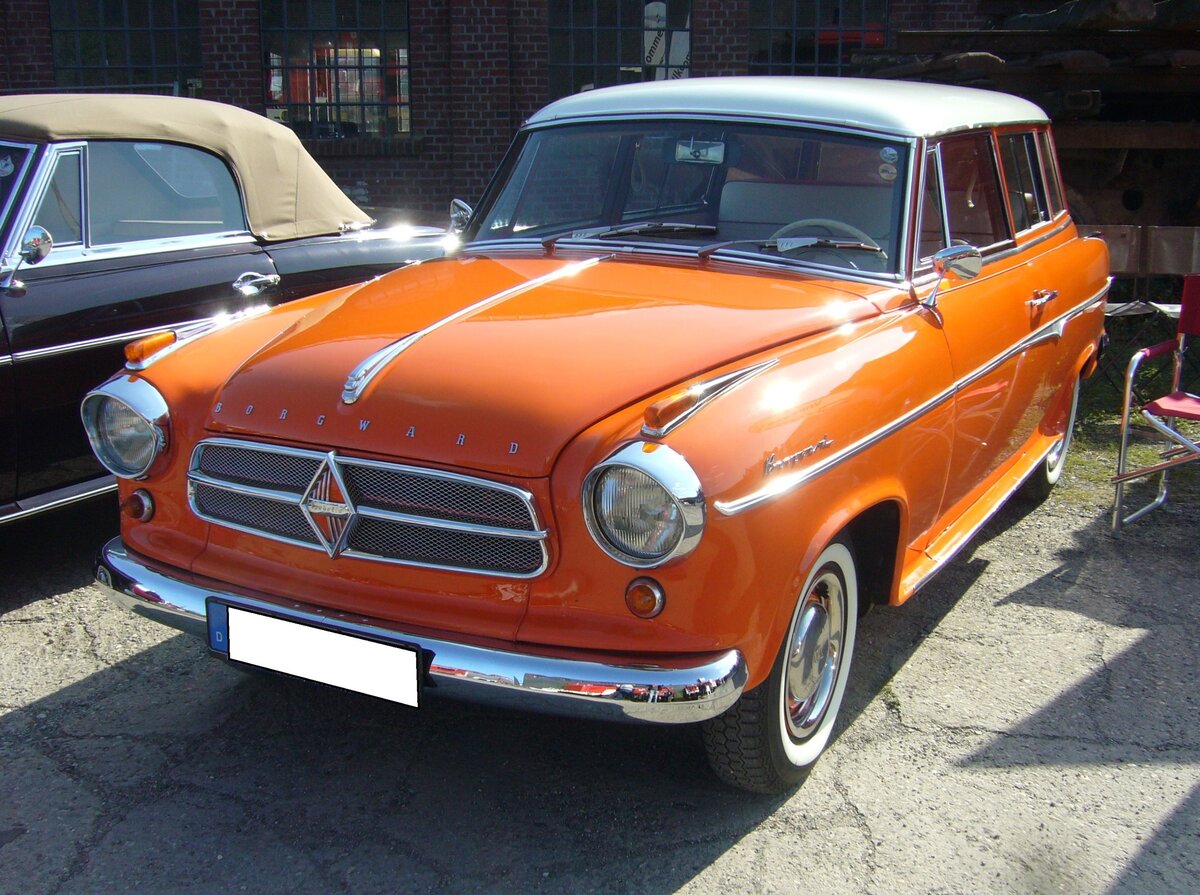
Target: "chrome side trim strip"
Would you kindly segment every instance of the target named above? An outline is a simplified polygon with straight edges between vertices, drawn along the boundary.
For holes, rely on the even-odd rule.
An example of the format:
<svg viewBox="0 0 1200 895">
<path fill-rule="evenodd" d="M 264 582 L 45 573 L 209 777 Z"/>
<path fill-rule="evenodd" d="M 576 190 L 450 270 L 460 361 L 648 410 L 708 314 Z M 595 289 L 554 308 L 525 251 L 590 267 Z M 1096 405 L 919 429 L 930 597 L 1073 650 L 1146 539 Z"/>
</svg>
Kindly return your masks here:
<svg viewBox="0 0 1200 895">
<path fill-rule="evenodd" d="M 10 365 L 14 363 L 14 359 L 12 355 L 6 355 L 0 355 L 0 366 Z"/>
<path fill-rule="evenodd" d="M 611 255 L 602 255 L 564 266 L 546 274 L 487 297 L 457 311 L 413 333 L 370 355 L 351 372 L 346 381 L 341 398 L 344 404 L 353 404 L 359 399 L 373 380 L 402 353 L 425 337 L 452 323 L 475 315 L 489 308 L 546 284 L 574 275 L 611 257 Z"/>
<path fill-rule="evenodd" d="M 11 512 L 0 511 L 0 525 L 26 518 L 30 516 L 102 495 L 116 490 L 117 482 L 114 477 L 106 475 L 95 480 L 61 489 L 17 503 Z"/>
<path fill-rule="evenodd" d="M 203 318 L 138 330 L 53 346 L 16 352 L 13 356 L 16 361 L 30 360 L 115 344 L 125 344 L 147 336 L 171 330 L 179 332 L 212 325 L 229 315 L 217 315 L 209 318 Z"/>
<path fill-rule="evenodd" d="M 661 656 L 632 657 L 620 664 L 582 658 L 566 658 L 470 645 L 407 632 L 397 625 L 357 616 L 353 618 L 283 598 L 266 598 L 239 593 L 227 585 L 152 564 L 131 554 L 117 537 L 102 548 L 95 567 L 96 580 L 115 604 L 143 617 L 192 634 L 208 643 L 207 600 L 211 598 L 301 624 L 311 624 L 419 650 L 426 670 L 423 693 L 564 716 L 670 724 L 698 722 L 719 715 L 737 701 L 746 686 L 747 666 L 738 649 L 677 659 Z"/>
<path fill-rule="evenodd" d="M 722 515 L 732 516 L 789 492 L 819 475 L 861 453 L 951 399 L 958 393 L 995 370 L 1008 360 L 1036 345 L 1061 338 L 1069 321 L 1104 301 L 1111 285 L 1111 277 L 1102 290 L 1076 307 L 1035 331 L 1012 347 L 962 378 L 909 412 L 810 467 L 770 480 L 767 485 L 741 498 L 714 501 L 714 506 Z"/>
</svg>

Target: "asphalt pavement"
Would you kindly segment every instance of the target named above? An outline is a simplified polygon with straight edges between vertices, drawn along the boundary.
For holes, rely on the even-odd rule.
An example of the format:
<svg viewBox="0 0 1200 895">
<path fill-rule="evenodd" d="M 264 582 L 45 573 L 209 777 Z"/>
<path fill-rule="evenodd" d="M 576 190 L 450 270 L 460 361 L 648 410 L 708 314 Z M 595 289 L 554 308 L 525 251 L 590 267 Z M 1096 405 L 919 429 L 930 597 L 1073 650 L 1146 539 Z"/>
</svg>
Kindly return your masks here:
<svg viewBox="0 0 1200 895">
<path fill-rule="evenodd" d="M 697 731 L 573 722 L 429 700 L 419 712 L 316 685 L 236 670 L 210 657 L 198 642 L 114 609 L 91 582 L 91 556 L 115 530 L 115 501 L 106 499 L 0 529 L 0 893 L 798 893 L 1178 893 L 1195 891 L 1200 877 L 1200 620 L 1196 530 L 1200 508 L 1169 505 L 1115 540 L 1108 534 L 1106 491 L 1093 496 L 1004 509 L 953 564 L 903 607 L 878 609 L 863 620 L 840 734 L 804 786 L 783 798 L 762 798 L 724 788 L 708 771 Z"/>
</svg>

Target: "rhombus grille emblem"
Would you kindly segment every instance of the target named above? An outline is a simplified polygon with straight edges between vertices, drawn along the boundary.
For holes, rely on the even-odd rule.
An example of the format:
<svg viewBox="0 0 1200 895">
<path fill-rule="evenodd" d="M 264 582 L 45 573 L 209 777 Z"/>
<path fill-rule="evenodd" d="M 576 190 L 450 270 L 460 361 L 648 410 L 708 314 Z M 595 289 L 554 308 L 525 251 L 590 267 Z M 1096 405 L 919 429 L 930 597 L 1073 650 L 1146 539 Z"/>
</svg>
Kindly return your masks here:
<svg viewBox="0 0 1200 895">
<path fill-rule="evenodd" d="M 329 453 L 318 469 L 301 502 L 302 511 L 330 557 L 337 557 L 344 548 L 349 531 L 356 517 L 355 509 L 349 498 L 333 453 Z"/>
</svg>

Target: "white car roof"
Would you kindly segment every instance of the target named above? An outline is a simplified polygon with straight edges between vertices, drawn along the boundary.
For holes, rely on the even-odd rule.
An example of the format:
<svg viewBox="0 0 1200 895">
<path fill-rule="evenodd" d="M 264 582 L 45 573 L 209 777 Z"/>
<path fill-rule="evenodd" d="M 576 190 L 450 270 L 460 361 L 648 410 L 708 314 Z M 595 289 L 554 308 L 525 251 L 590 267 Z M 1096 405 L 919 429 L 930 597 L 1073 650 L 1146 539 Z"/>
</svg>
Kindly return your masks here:
<svg viewBox="0 0 1200 895">
<path fill-rule="evenodd" d="M 707 115 L 768 118 L 838 125 L 910 137 L 931 136 L 983 126 L 1049 122 L 1045 113 L 1031 102 L 1004 93 L 946 85 L 874 79 L 803 77 L 715 77 L 639 83 L 584 92 L 554 102 L 533 115 L 527 124 L 536 125 L 572 119 L 634 115 Z"/>
</svg>

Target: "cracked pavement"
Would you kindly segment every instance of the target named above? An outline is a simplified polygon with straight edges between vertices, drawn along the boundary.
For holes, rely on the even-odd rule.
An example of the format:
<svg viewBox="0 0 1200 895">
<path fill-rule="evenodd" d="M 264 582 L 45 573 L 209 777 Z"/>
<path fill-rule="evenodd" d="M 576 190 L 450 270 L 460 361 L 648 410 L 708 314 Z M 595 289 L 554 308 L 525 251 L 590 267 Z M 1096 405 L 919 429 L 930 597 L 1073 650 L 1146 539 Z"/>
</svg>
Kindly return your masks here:
<svg viewBox="0 0 1200 895">
<path fill-rule="evenodd" d="M 238 671 L 208 657 L 202 644 L 112 608 L 90 582 L 91 555 L 115 529 L 115 501 L 105 500 L 0 529 L 0 893 L 173 892 L 204 893 L 458 892 L 749 893 L 1148 893 L 1189 891 L 1200 876 L 1200 612 L 1197 608 L 1197 508 L 1169 505 L 1113 540 L 1108 533 L 1107 492 L 1101 488 L 1084 501 L 1009 506 L 924 590 L 903 607 L 877 609 L 862 622 L 840 734 L 803 787 L 780 799 L 726 790 L 709 775 L 697 731 L 570 722 L 431 700 L 419 712 L 306 683 Z"/>
</svg>

